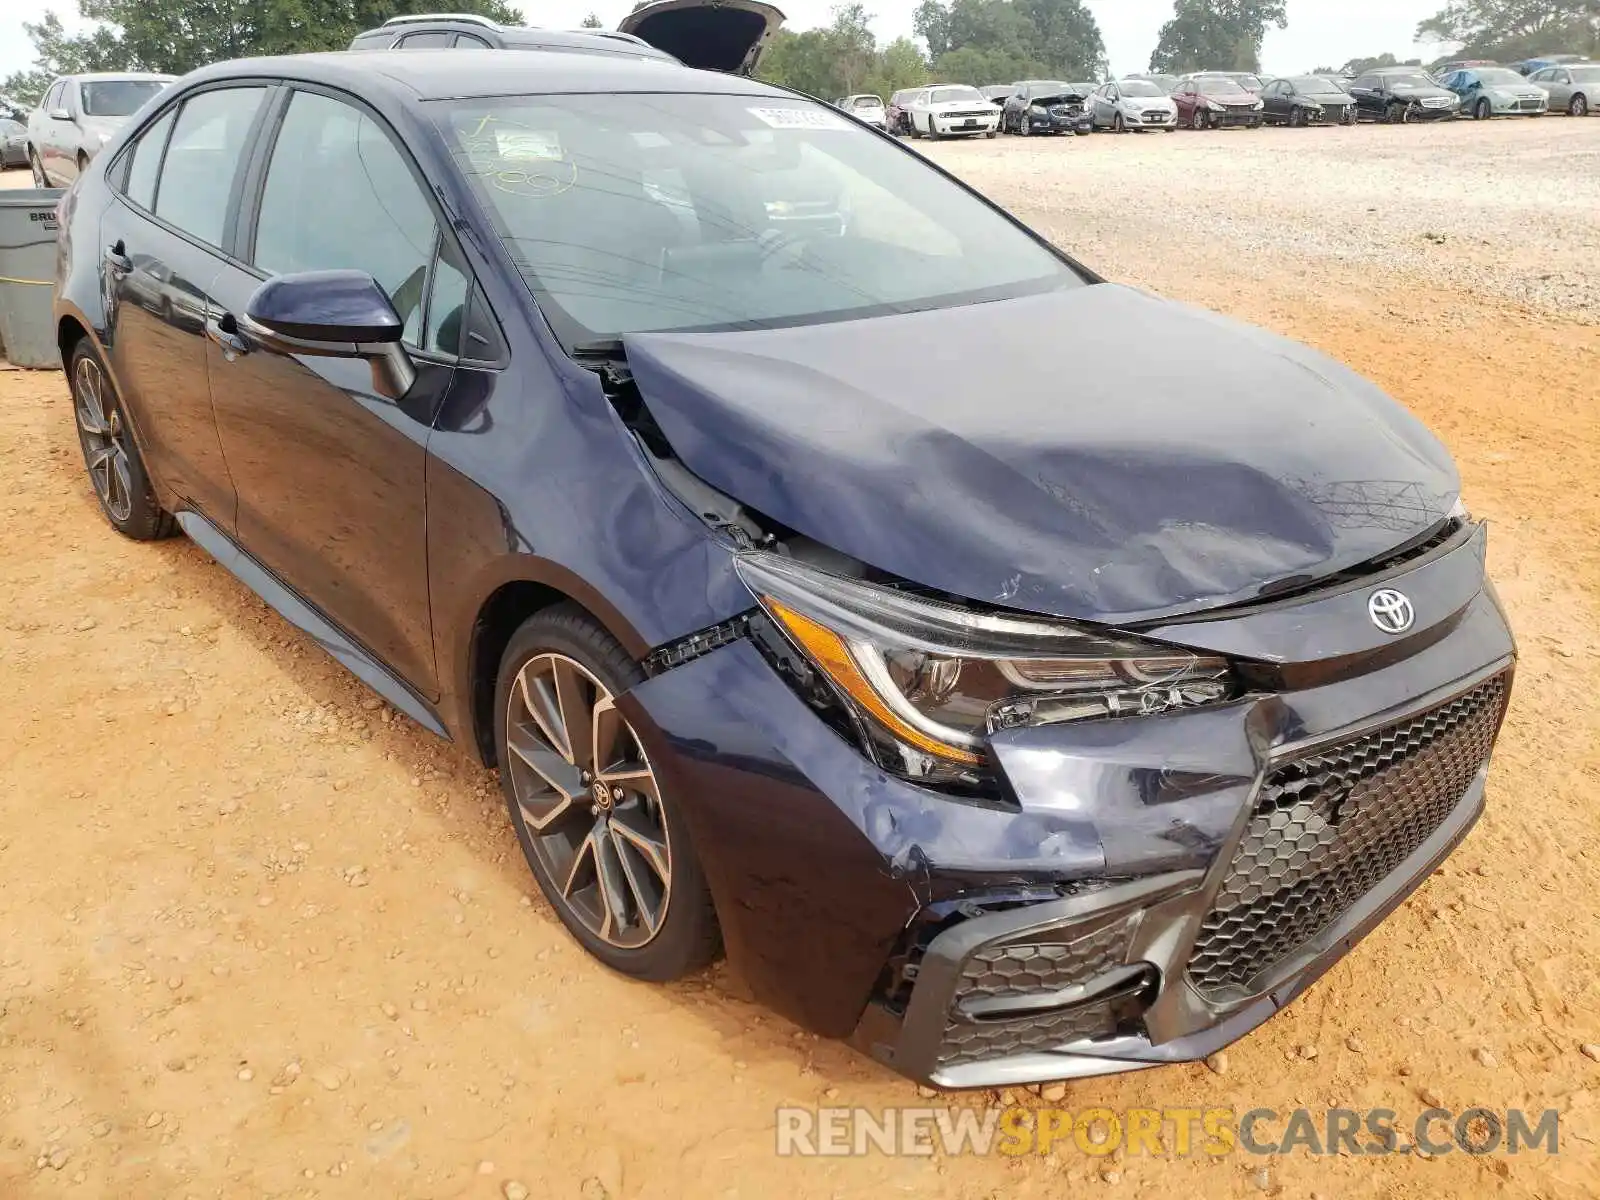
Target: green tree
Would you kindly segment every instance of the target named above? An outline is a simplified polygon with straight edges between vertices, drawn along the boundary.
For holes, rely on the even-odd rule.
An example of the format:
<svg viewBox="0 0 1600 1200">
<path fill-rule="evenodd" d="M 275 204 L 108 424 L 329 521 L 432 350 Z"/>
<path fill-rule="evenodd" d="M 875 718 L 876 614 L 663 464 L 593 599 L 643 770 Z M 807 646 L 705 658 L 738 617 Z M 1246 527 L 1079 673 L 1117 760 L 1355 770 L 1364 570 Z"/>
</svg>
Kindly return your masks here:
<svg viewBox="0 0 1600 1200">
<path fill-rule="evenodd" d="M 583 19 L 581 23 L 581 27 L 587 29 L 599 29 L 603 28 L 602 22 L 596 13 L 591 11 Z"/>
<path fill-rule="evenodd" d="M 947 0 L 923 0 L 914 17 L 914 30 L 928 45 L 934 75 L 939 79 L 977 84 L 1004 83 L 1030 76 L 1052 76 L 1075 79 L 1098 78 L 1104 73 L 1106 61 L 1102 36 L 1093 17 L 1082 0 Z"/>
<path fill-rule="evenodd" d="M 1286 0 L 1176 0 L 1173 18 L 1162 27 L 1157 46 L 1150 59 L 1150 70 L 1176 74 L 1205 69 L 1258 71 L 1260 50 L 1268 25 L 1283 26 L 1286 22 Z"/>
<path fill-rule="evenodd" d="M 1549 52 L 1570 52 L 1600 56 L 1600 0 L 1454 0 L 1418 26 L 1418 40 L 1441 40 L 1460 44 L 1459 57 L 1488 58 L 1510 61 Z"/>
<path fill-rule="evenodd" d="M 768 43 L 757 72 L 760 78 L 829 101 L 854 93 L 871 92 L 885 97 L 895 90 L 919 85 L 927 80 L 927 66 L 914 43 L 902 37 L 880 50 L 870 28 L 870 16 L 859 2 L 837 7 L 827 28 L 797 32 L 780 29 Z"/>
<path fill-rule="evenodd" d="M 58 74 L 89 70 L 144 70 L 181 74 L 212 62 L 245 56 L 343 49 L 357 33 L 398 15 L 437 10 L 437 0 L 163 0 L 158 4 L 143 0 L 78 0 L 79 15 L 99 24 L 89 33 L 68 38 L 53 11 L 37 24 L 24 25 L 36 51 L 34 66 L 7 79 L 0 87 L 19 94 Z M 519 23 L 522 14 L 501 0 L 452 0 L 452 9 L 478 13 L 500 22 Z"/>
</svg>

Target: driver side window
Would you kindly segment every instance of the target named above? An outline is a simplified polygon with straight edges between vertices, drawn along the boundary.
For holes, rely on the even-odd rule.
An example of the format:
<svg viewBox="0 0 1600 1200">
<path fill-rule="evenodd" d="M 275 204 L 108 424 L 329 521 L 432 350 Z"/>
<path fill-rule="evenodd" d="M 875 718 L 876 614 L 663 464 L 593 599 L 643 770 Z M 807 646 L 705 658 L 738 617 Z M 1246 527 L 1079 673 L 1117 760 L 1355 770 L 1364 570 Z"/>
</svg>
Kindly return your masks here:
<svg viewBox="0 0 1600 1200">
<path fill-rule="evenodd" d="M 403 341 L 415 348 L 454 354 L 460 344 L 440 335 L 459 328 L 460 318 L 443 310 L 462 306 L 469 285 L 460 266 L 441 263 L 435 255 L 439 239 L 433 212 L 399 148 L 367 112 L 319 93 L 295 92 L 276 139 L 258 214 L 252 259 L 257 267 L 274 274 L 333 269 L 353 269 L 368 272 L 389 297 L 403 323 Z M 436 310 L 428 313 L 428 291 L 435 292 Z"/>
</svg>

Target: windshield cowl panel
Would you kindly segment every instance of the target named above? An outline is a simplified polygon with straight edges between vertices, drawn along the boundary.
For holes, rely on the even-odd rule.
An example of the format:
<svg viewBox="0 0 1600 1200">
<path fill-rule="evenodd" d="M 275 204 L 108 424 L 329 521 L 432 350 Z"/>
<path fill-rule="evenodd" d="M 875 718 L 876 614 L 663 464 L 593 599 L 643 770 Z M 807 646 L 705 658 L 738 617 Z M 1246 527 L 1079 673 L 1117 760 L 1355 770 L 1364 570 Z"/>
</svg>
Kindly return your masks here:
<svg viewBox="0 0 1600 1200">
<path fill-rule="evenodd" d="M 431 102 L 460 168 L 488 211 L 505 246 L 565 349 L 640 332 L 764 329 L 942 308 L 1082 286 L 1087 280 L 1069 261 L 903 149 L 825 106 L 790 96 L 667 94 L 537 96 Z"/>
</svg>

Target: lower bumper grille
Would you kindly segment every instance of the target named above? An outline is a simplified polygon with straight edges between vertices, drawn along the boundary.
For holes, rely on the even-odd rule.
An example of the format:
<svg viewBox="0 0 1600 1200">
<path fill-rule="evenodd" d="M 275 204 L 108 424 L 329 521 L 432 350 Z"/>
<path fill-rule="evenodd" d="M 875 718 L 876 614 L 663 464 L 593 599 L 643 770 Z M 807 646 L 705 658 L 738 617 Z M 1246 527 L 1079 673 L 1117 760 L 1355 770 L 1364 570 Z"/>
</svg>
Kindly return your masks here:
<svg viewBox="0 0 1600 1200">
<path fill-rule="evenodd" d="M 1257 112 L 1251 111 L 1212 113 L 1212 123 L 1221 126 L 1241 126 L 1255 123 L 1259 118 Z"/>
<path fill-rule="evenodd" d="M 965 1011 L 966 1005 L 1025 1001 L 1026 997 L 1059 991 L 1104 975 L 1121 965 L 1131 929 L 1128 921 L 1118 921 L 1071 942 L 990 944 L 974 952 L 962 965 L 937 1058 L 939 1065 L 948 1066 L 1046 1049 L 1084 1038 L 1107 1036 L 1115 1028 L 1114 1006 L 1106 1001 L 1006 1018 L 981 1019 Z"/>
<path fill-rule="evenodd" d="M 1348 741 L 1280 764 L 1267 776 L 1252 816 L 1199 933 L 1186 973 L 1201 995 L 1213 1001 L 1256 990 L 1252 983 L 1341 917 L 1355 903 L 1383 881 L 1446 820 L 1488 758 L 1507 698 L 1507 678 L 1499 675 L 1464 694 L 1416 716 Z"/>
</svg>

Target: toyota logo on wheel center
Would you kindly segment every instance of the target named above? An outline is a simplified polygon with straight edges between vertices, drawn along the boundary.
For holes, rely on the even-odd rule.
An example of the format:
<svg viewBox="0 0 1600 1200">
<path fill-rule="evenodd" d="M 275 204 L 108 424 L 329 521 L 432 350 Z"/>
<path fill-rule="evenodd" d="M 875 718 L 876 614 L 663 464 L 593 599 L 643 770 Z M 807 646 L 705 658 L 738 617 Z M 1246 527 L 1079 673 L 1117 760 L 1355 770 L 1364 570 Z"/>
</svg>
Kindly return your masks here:
<svg viewBox="0 0 1600 1200">
<path fill-rule="evenodd" d="M 1389 634 L 1401 634 L 1412 626 L 1415 614 L 1412 602 L 1402 593 L 1394 589 L 1384 588 L 1374 592 L 1369 598 L 1367 608 L 1372 622 L 1382 631 Z"/>
</svg>

